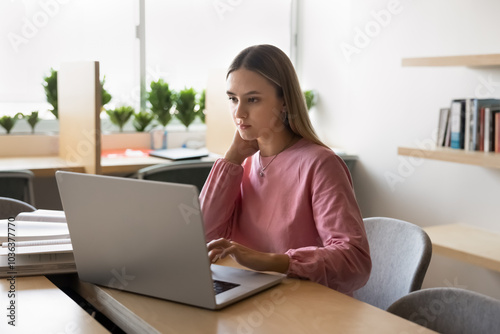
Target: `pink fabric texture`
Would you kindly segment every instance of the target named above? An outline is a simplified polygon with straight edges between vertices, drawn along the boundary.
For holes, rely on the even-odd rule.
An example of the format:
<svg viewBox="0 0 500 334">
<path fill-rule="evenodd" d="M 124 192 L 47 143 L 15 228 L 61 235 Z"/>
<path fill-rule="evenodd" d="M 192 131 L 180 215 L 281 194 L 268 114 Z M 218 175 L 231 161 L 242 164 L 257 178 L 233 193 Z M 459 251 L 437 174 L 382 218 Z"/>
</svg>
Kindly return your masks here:
<svg viewBox="0 0 500 334">
<path fill-rule="evenodd" d="M 287 254 L 291 259 L 287 275 L 311 280 L 350 295 L 365 284 L 369 277 L 371 266 L 368 243 L 361 214 L 356 201 L 349 172 L 344 162 L 332 150 L 302 139 L 276 157 L 264 172 L 266 176 L 260 177 L 259 152 L 246 159 L 241 166 L 222 159 L 216 161 L 200 195 L 207 241 L 223 237 L 230 239 L 256 250 L 264 252 Z M 262 157 L 260 163 L 265 167 L 274 157 Z"/>
</svg>

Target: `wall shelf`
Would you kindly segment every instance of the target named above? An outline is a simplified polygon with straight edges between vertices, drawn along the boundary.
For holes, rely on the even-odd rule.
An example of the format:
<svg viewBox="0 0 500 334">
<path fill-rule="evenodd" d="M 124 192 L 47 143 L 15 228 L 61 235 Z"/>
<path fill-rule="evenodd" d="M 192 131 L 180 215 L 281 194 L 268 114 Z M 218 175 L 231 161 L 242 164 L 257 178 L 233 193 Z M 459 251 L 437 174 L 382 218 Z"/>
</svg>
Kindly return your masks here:
<svg viewBox="0 0 500 334">
<path fill-rule="evenodd" d="M 402 58 L 402 66 L 410 67 L 413 66 L 467 66 L 471 67 L 492 66 L 500 66 L 500 54 L 486 54 L 482 55 L 474 55 L 454 56 L 432 57 L 408 58 Z"/>
<path fill-rule="evenodd" d="M 405 147 L 398 147 L 398 154 L 400 155 L 420 157 L 429 159 L 468 164 L 491 168 L 500 168 L 500 153 L 490 152 L 466 151 L 462 149 L 452 149 L 448 147 L 439 147 L 432 149 L 424 149 Z M 402 66 L 410 67 L 417 66 L 431 66 L 435 67 L 452 66 L 485 67 L 500 67 L 500 54 L 481 54 L 477 55 L 466 55 L 450 56 L 434 57 L 402 58 Z"/>
<path fill-rule="evenodd" d="M 446 147 L 438 147 L 434 149 L 425 149 L 406 147 L 398 147 L 398 155 L 410 156 L 418 158 L 422 158 L 436 160 L 481 166 L 491 168 L 500 168 L 500 154 L 492 152 L 466 151 L 459 149 L 454 149 Z"/>
<path fill-rule="evenodd" d="M 433 252 L 475 265 L 499 272 L 500 272 L 500 234 L 480 229 L 472 226 L 460 224 L 452 224 L 448 225 L 440 225 L 423 228 L 426 232 L 431 240 L 433 247 Z"/>
</svg>

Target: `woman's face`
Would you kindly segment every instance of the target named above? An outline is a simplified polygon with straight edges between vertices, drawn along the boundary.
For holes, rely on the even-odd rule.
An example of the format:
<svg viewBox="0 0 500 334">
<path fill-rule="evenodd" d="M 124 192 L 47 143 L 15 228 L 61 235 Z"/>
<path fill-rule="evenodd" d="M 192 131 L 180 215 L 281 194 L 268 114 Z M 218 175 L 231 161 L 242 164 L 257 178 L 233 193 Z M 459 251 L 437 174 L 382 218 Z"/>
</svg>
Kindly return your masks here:
<svg viewBox="0 0 500 334">
<path fill-rule="evenodd" d="M 241 137 L 245 140 L 258 140 L 266 141 L 271 140 L 276 133 L 283 131 L 284 127 L 280 115 L 284 107 L 284 101 L 282 97 L 278 97 L 275 86 L 258 73 L 241 68 L 230 73 L 227 79 L 227 94 L 229 98 L 229 105 L 233 120 Z"/>
</svg>

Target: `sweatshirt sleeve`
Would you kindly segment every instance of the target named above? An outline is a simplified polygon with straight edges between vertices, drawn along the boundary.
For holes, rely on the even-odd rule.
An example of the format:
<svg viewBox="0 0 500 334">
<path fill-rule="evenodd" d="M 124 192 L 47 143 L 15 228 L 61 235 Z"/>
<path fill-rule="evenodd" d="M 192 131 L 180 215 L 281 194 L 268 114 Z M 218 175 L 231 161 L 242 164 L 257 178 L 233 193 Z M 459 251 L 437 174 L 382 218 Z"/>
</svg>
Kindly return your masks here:
<svg viewBox="0 0 500 334">
<path fill-rule="evenodd" d="M 335 159 L 328 159 L 313 167 L 311 177 L 311 187 L 314 221 L 323 247 L 310 246 L 296 249 L 290 249 L 286 253 L 290 258 L 288 276 L 309 279 L 349 295 L 367 283 L 371 269 L 371 262 L 368 243 L 361 214 L 356 201 L 348 169 L 340 158 L 335 155 Z"/>
<path fill-rule="evenodd" d="M 229 238 L 241 198 L 240 187 L 243 174 L 243 167 L 223 159 L 218 159 L 214 164 L 202 190 L 200 194 L 200 201 L 203 217 L 207 242 L 222 237 Z"/>
</svg>

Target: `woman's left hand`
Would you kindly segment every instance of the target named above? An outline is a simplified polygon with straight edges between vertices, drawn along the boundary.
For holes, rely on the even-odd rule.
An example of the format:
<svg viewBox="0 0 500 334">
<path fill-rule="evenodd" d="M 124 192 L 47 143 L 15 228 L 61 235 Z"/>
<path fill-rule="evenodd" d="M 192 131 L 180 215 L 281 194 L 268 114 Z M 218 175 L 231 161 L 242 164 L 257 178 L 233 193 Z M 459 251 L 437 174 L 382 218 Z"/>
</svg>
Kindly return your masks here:
<svg viewBox="0 0 500 334">
<path fill-rule="evenodd" d="M 220 258 L 224 258 L 228 255 L 230 255 L 240 264 L 251 269 L 259 271 L 272 271 L 286 273 L 289 265 L 289 259 L 288 255 L 284 254 L 266 253 L 257 251 L 244 246 L 236 242 L 222 238 L 211 241 L 207 245 L 210 261 L 213 262 Z"/>
</svg>

